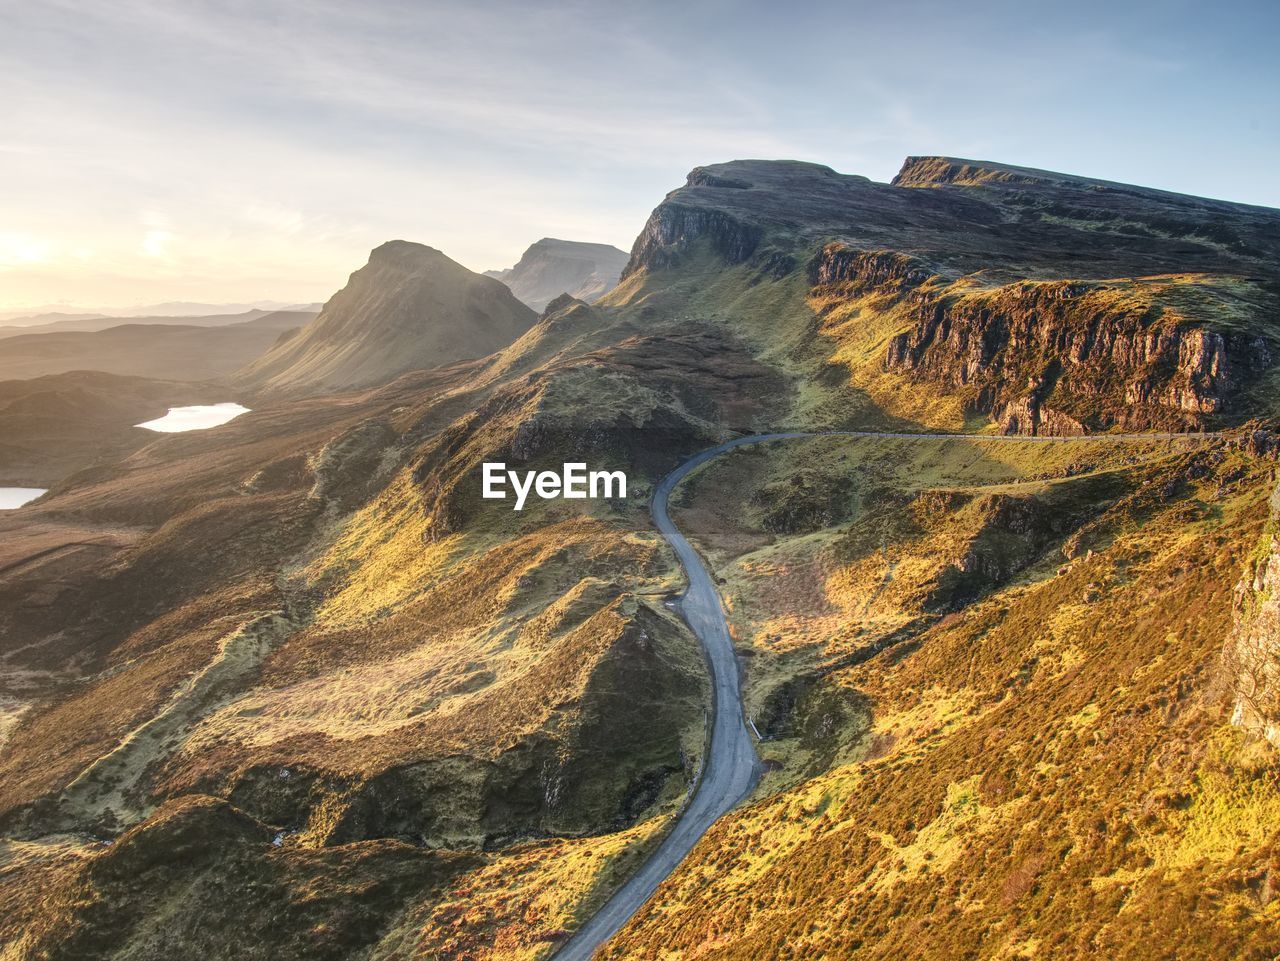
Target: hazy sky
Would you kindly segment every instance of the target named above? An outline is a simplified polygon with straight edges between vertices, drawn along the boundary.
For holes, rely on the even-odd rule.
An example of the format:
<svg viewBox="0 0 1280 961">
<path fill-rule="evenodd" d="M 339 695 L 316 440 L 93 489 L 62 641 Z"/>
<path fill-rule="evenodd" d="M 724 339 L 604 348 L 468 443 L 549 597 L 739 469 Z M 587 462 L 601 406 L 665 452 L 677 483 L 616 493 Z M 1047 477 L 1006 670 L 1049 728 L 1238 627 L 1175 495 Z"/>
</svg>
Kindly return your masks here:
<svg viewBox="0 0 1280 961">
<path fill-rule="evenodd" d="M 735 3 L 436 2 L 432 0 L 182 0 L 0 0 L 0 308 L 48 303 L 116 305 L 177 299 L 220 301 L 325 299 L 381 240 L 398 237 L 429 243 L 475 270 L 507 265 L 542 235 L 630 246 L 651 208 L 696 165 L 742 157 L 800 158 L 887 181 L 907 154 L 942 153 L 1044 167 L 1279 207 L 1280 3 L 950 2 Z"/>
</svg>

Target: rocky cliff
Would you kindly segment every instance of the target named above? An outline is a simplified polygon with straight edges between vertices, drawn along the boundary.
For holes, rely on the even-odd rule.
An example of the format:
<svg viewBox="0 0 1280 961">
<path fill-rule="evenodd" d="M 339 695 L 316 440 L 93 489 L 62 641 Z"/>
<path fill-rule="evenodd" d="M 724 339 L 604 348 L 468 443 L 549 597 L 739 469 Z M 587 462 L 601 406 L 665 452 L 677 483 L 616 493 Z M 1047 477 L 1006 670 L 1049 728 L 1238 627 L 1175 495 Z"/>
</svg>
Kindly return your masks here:
<svg viewBox="0 0 1280 961">
<path fill-rule="evenodd" d="M 806 271 L 808 306 L 820 323 L 770 307 L 769 338 L 847 368 L 852 386 L 870 391 L 877 404 L 895 414 L 920 415 L 921 398 L 947 399 L 963 416 L 986 415 L 1006 433 L 1077 434 L 1113 428 L 1187 430 L 1238 422 L 1259 411 L 1256 402 L 1280 342 L 1274 318 L 1280 305 L 1280 212 L 1027 168 L 942 157 L 912 157 L 889 186 L 796 162 L 742 161 L 698 169 L 651 214 L 624 273 L 657 288 L 667 272 L 693 266 L 700 250 L 715 263 L 748 270 L 747 285 L 788 280 Z M 731 325 L 744 311 L 737 304 L 723 315 Z"/>
<path fill-rule="evenodd" d="M 906 309 L 913 326 L 891 338 L 884 359 L 886 368 L 923 383 L 962 394 L 970 410 L 990 415 L 1005 433 L 1076 434 L 1113 427 L 1191 429 L 1214 424 L 1233 411 L 1233 398 L 1272 364 L 1271 349 L 1263 335 L 1240 331 L 1215 331 L 1190 322 L 1178 309 L 1161 302 L 1182 291 L 1177 281 L 1141 283 L 1121 280 L 1030 282 L 955 293 L 952 285 L 939 284 L 912 297 Z"/>
<path fill-rule="evenodd" d="M 1280 747 L 1280 485 L 1270 497 L 1268 521 L 1256 549 L 1235 589 L 1234 602 L 1234 630 L 1226 645 L 1224 660 L 1232 692 L 1232 723 L 1260 735 Z"/>
<path fill-rule="evenodd" d="M 660 269 L 678 264 L 682 256 L 698 241 L 704 241 L 729 264 L 740 263 L 752 255 L 761 239 L 759 228 L 723 212 L 669 203 L 656 208 L 634 244 L 630 260 L 622 274 L 624 278 L 642 268 Z"/>
<path fill-rule="evenodd" d="M 502 270 L 485 271 L 485 275 L 496 279 L 507 285 L 518 299 L 534 310 L 541 311 L 560 294 L 568 294 L 587 303 L 593 303 L 615 286 L 627 261 L 627 253 L 610 245 L 545 238 L 531 245 L 513 267 Z"/>
</svg>

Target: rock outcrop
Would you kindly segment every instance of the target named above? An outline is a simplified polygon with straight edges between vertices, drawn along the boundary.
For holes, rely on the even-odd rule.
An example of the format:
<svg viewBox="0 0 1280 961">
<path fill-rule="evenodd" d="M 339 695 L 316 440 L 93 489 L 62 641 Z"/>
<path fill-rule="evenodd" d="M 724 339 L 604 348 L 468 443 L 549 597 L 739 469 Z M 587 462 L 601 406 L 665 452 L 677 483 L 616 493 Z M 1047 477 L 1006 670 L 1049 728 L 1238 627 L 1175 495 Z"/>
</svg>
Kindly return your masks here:
<svg viewBox="0 0 1280 961">
<path fill-rule="evenodd" d="M 485 271 L 485 275 L 496 279 L 507 285 L 518 299 L 534 310 L 543 311 L 558 295 L 567 294 L 586 303 L 593 303 L 615 286 L 628 259 L 628 253 L 610 245 L 545 238 L 529 246 L 515 266 L 502 270 Z"/>
<path fill-rule="evenodd" d="M 762 234 L 758 227 L 722 212 L 682 206 L 675 204 L 664 204 L 654 211 L 635 243 L 630 259 L 622 275 L 624 279 L 641 268 L 658 269 L 676 265 L 696 241 L 705 238 L 713 251 L 731 265 L 747 260 L 755 251 Z M 740 190 L 744 188 L 734 187 L 727 189 Z"/>
<path fill-rule="evenodd" d="M 1006 433 L 1074 434 L 1116 426 L 1199 429 L 1230 410 L 1232 397 L 1272 363 L 1268 343 L 1257 334 L 1214 331 L 1188 324 L 1130 281 L 1091 283 L 1060 281 L 1018 284 L 956 296 L 944 287 L 910 306 L 913 328 L 891 338 L 885 357 L 885 368 L 965 394 L 974 410 L 992 415 Z"/>
<path fill-rule="evenodd" d="M 1232 723 L 1264 737 L 1280 747 L 1280 485 L 1272 494 L 1269 505 L 1270 517 L 1258 548 L 1235 590 L 1234 605 L 1235 628 L 1227 643 L 1224 658 L 1233 696 Z"/>
<path fill-rule="evenodd" d="M 918 286 L 936 275 L 935 269 L 921 260 L 893 251 L 868 251 L 855 249 L 840 243 L 829 243 L 810 263 L 810 282 L 815 285 L 851 283 L 862 289 L 877 288 L 884 292 L 900 293 Z"/>
<path fill-rule="evenodd" d="M 907 327 L 889 339 L 883 354 L 883 368 L 945 393 L 960 395 L 969 410 L 989 415 L 1004 433 L 1074 435 L 1113 427 L 1179 429 L 1201 429 L 1232 413 L 1234 398 L 1272 365 L 1272 349 L 1264 335 L 1250 331 L 1208 329 L 1217 320 L 1212 299 L 1249 286 L 1239 279 L 1177 276 L 1086 281 L 1077 280 L 1023 281 L 991 287 L 976 276 L 952 277 L 922 259 L 894 251 L 857 249 L 842 243 L 828 243 L 809 263 L 814 301 L 828 311 L 854 302 L 876 312 L 889 311 Z"/>
</svg>

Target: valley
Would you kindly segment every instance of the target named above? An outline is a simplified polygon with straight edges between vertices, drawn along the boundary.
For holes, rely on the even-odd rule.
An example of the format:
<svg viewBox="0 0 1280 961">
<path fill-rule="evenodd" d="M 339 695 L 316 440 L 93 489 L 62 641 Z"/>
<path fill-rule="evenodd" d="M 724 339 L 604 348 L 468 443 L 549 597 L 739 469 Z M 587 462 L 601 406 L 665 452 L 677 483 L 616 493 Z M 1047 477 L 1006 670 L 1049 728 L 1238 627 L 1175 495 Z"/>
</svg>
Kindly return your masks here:
<svg viewBox="0 0 1280 961">
<path fill-rule="evenodd" d="M 653 210 L 613 288 L 552 295 L 539 309 L 431 247 L 399 240 L 380 245 L 315 317 L 228 368 L 181 377 L 74 369 L 0 383 L 0 483 L 49 488 L 39 500 L 0 516 L 0 955 L 149 961 L 170 956 L 407 959 L 877 957 L 1162 957 L 1265 957 L 1277 926 L 1274 758 L 1265 697 L 1237 710 L 1247 666 L 1223 655 L 1233 644 L 1268 651 L 1280 286 L 1280 212 L 1004 165 L 913 156 L 891 184 L 792 161 L 742 161 L 697 168 Z M 579 464 L 626 479 L 626 497 L 486 498 L 486 463 L 532 478 Z M 233 402 L 251 410 L 210 429 L 161 434 L 136 428 L 170 409 Z M 31 441 L 66 436 L 58 458 Z"/>
<path fill-rule="evenodd" d="M 1099 441 L 1152 448 L 1156 446 L 1215 443 L 1203 435 L 1107 435 L 1096 439 L 1048 437 L 850 432 L 762 434 L 736 438 L 693 456 L 661 481 L 654 491 L 651 507 L 655 525 L 677 553 L 688 584 L 677 602 L 681 615 L 702 644 L 709 668 L 714 696 L 706 758 L 695 780 L 689 802 L 681 809 L 675 824 L 652 855 L 574 935 L 573 939 L 554 955 L 558 960 L 589 959 L 649 900 L 665 878 L 680 865 L 703 834 L 751 793 L 762 773 L 754 742 L 762 739 L 738 688 L 741 669 L 723 609 L 724 602 L 699 554 L 673 524 L 668 510 L 668 498 L 682 480 L 720 455 L 754 445 L 817 438 L 872 438 L 900 443 L 944 442 L 1095 444 Z M 722 531 L 715 539 L 732 542 L 739 531 Z"/>
</svg>

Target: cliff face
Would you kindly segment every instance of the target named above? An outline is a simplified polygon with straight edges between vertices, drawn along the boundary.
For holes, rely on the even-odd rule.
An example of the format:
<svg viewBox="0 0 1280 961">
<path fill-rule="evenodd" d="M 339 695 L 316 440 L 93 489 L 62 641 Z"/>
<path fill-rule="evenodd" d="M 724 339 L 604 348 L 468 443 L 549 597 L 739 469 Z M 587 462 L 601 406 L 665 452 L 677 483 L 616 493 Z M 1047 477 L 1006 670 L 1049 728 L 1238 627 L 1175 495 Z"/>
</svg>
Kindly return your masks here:
<svg viewBox="0 0 1280 961">
<path fill-rule="evenodd" d="M 627 253 L 611 245 L 543 238 L 529 247 L 515 266 L 500 271 L 487 271 L 485 275 L 497 279 L 509 287 L 519 300 L 534 310 L 542 311 L 558 296 L 565 294 L 588 303 L 593 303 L 615 286 L 628 259 Z"/>
<path fill-rule="evenodd" d="M 825 246 L 820 255 L 810 263 L 810 280 L 815 285 L 851 284 L 862 290 L 876 289 L 882 292 L 901 294 L 916 287 L 936 276 L 930 265 L 906 255 L 889 251 L 868 251 L 854 249 L 839 243 L 832 243 Z"/>
<path fill-rule="evenodd" d="M 831 242 L 810 263 L 811 296 L 822 313 L 850 308 L 893 316 L 904 329 L 890 337 L 882 353 L 882 369 L 938 391 L 958 395 L 968 411 L 989 415 L 1004 433 L 1072 435 L 1119 426 L 1130 428 L 1199 429 L 1236 413 L 1235 402 L 1272 364 L 1272 349 L 1263 334 L 1237 329 L 1213 330 L 1206 325 L 1223 317 L 1217 306 L 1242 293 L 1262 299 L 1264 295 L 1243 280 L 1195 275 L 1097 281 L 1024 281 L 992 287 L 973 276 L 954 278 L 920 259 L 892 251 L 866 251 Z M 1256 330 L 1266 330 L 1266 321 L 1258 317 Z"/>
<path fill-rule="evenodd" d="M 761 231 L 758 227 L 724 212 L 664 203 L 653 212 L 634 244 L 630 260 L 621 275 L 624 279 L 642 268 L 660 269 L 676 265 L 697 240 L 705 240 L 715 252 L 729 264 L 741 263 L 752 255 L 760 241 Z M 737 186 L 726 189 L 744 189 Z"/>
<path fill-rule="evenodd" d="M 914 326 L 890 339 L 884 360 L 886 369 L 963 395 L 972 410 L 991 415 L 1005 433 L 1072 434 L 1118 426 L 1198 429 L 1231 412 L 1233 397 L 1272 363 L 1266 339 L 1257 334 L 1213 331 L 1191 324 L 1158 301 L 1168 288 L 1125 281 L 1094 283 L 1061 281 L 1017 284 L 955 296 L 947 284 L 915 297 L 907 309 Z"/>
<path fill-rule="evenodd" d="M 1269 505 L 1270 517 L 1256 552 L 1235 590 L 1234 603 L 1234 630 L 1226 645 L 1224 660 L 1233 695 L 1232 723 L 1264 737 L 1280 747 L 1280 485 L 1273 492 Z"/>
</svg>

